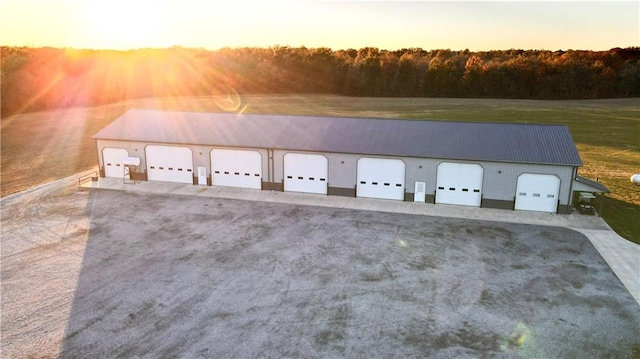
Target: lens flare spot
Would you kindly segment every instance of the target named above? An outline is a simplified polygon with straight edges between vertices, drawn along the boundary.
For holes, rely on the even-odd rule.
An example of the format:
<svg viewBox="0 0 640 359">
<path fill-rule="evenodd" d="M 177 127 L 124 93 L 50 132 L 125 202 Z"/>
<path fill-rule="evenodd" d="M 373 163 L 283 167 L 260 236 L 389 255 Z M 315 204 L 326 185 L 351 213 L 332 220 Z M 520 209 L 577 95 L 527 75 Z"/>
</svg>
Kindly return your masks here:
<svg viewBox="0 0 640 359">
<path fill-rule="evenodd" d="M 405 248 L 403 247 L 408 247 L 408 243 L 405 240 L 401 239 L 397 239 L 397 242 L 399 246 Z"/>
<path fill-rule="evenodd" d="M 530 331 L 524 323 L 520 322 L 508 337 L 502 340 L 500 346 L 502 350 L 517 350 L 523 347 L 526 343 L 530 335 Z"/>
<path fill-rule="evenodd" d="M 233 87 L 229 87 L 226 95 L 214 96 L 214 101 L 217 106 L 221 109 L 225 111 L 232 112 L 237 112 L 241 107 L 242 103 L 242 99 L 238 93 Z"/>
</svg>

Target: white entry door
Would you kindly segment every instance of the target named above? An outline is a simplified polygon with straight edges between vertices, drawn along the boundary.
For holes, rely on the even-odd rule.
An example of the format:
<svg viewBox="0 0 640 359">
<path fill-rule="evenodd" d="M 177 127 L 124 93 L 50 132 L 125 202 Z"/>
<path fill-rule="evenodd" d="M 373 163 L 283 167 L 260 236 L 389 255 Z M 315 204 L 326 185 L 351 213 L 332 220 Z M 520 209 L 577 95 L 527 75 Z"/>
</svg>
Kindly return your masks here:
<svg viewBox="0 0 640 359">
<path fill-rule="evenodd" d="M 553 213 L 557 212 L 558 198 L 560 187 L 560 178 L 554 175 L 538 174 L 530 174 L 526 173 L 519 176 L 517 182 L 515 205 L 515 210 L 525 210 L 547 212 Z"/>
<path fill-rule="evenodd" d="M 198 185 L 202 186 L 206 186 L 207 184 L 207 174 L 206 167 L 197 167 L 197 171 Z"/>
<path fill-rule="evenodd" d="M 292 153 L 286 153 L 284 156 L 284 191 L 312 193 L 327 194 L 328 184 L 328 160 L 324 155 Z"/>
<path fill-rule="evenodd" d="M 422 182 L 416 181 L 415 184 L 414 198 L 414 202 L 425 202 L 426 198 L 426 182 Z"/>
<path fill-rule="evenodd" d="M 103 162 L 105 174 L 105 178 L 106 177 L 124 178 L 124 169 L 123 160 L 129 156 L 127 149 L 117 148 L 103 148 L 102 154 L 103 156 Z"/>
<path fill-rule="evenodd" d="M 483 168 L 477 164 L 453 163 L 443 162 L 437 166 L 436 203 L 474 206 L 479 207 L 481 204 L 483 176 Z"/>
<path fill-rule="evenodd" d="M 362 197 L 400 200 L 404 200 L 405 164 L 402 160 L 396 159 L 368 158 L 360 158 L 357 163 L 357 180 L 356 197 Z"/>
<path fill-rule="evenodd" d="M 213 149 L 211 153 L 212 185 L 217 186 L 221 186 L 262 189 L 262 156 L 258 151 L 248 150 L 220 149 Z"/>
<path fill-rule="evenodd" d="M 174 146 L 148 145 L 145 149 L 148 179 L 149 181 L 161 181 L 193 184 L 193 163 L 191 148 Z"/>
</svg>

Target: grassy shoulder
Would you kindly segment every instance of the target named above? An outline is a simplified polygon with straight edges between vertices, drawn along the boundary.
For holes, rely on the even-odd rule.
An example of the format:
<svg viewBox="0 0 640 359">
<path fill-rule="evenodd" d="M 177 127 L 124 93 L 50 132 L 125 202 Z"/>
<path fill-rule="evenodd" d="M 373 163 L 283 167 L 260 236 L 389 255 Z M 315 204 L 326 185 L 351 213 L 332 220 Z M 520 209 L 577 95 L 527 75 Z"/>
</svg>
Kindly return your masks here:
<svg viewBox="0 0 640 359">
<path fill-rule="evenodd" d="M 52 180 L 72 175 L 95 167 L 97 163 L 95 141 L 90 137 L 130 108 L 153 108 L 192 111 L 210 111 L 363 117 L 399 118 L 422 120 L 430 119 L 464 121 L 561 124 L 569 126 L 585 166 L 578 173 L 592 179 L 597 178 L 612 190 L 604 203 L 603 217 L 616 232 L 633 242 L 640 244 L 640 188 L 629 181 L 631 174 L 640 173 L 640 107 L 638 99 L 575 100 L 557 101 L 489 99 L 402 98 L 372 98 L 314 95 L 251 95 L 241 96 L 162 98 L 131 100 L 103 106 L 21 114 L 2 119 L 1 146 L 1 169 L 2 197 Z"/>
</svg>

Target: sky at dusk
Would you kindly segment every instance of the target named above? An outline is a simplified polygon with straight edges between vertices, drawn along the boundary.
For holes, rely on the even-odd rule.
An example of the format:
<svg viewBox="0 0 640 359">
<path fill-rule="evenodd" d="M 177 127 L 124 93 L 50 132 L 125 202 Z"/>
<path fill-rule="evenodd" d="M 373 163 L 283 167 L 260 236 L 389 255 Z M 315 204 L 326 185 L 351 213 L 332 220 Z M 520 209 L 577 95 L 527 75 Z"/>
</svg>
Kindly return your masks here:
<svg viewBox="0 0 640 359">
<path fill-rule="evenodd" d="M 123 49 L 178 46 L 217 49 L 224 47 L 256 47 L 285 46 L 328 47 L 334 49 L 373 47 L 390 50 L 417 47 L 428 50 L 443 49 L 480 51 L 509 49 L 584 50 L 607 50 L 611 48 L 640 46 L 640 1 L 609 2 L 577 1 L 562 2 L 520 1 L 445 1 L 271 1 L 133 0 L 1 0 L 0 5 L 0 45 L 10 46 L 91 48 L 98 49 Z"/>
</svg>

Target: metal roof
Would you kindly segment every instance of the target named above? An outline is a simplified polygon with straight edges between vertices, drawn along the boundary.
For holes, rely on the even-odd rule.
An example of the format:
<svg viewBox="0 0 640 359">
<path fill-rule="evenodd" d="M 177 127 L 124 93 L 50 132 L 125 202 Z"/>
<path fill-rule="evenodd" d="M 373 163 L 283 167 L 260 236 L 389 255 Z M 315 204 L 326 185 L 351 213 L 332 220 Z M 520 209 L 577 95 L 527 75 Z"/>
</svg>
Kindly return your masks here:
<svg viewBox="0 0 640 359">
<path fill-rule="evenodd" d="M 587 178 L 578 175 L 575 179 L 574 187 L 574 191 L 583 191 L 603 193 L 610 193 L 611 191 L 603 184 L 599 182 L 591 180 Z"/>
<path fill-rule="evenodd" d="M 583 166 L 567 125 L 557 125 L 465 122 L 445 121 L 306 116 L 186 112 L 155 110 L 130 109 L 92 137 L 100 139 L 179 144 L 188 144 L 343 153 L 374 155 L 419 157 L 460 160 L 488 161 Z"/>
</svg>

